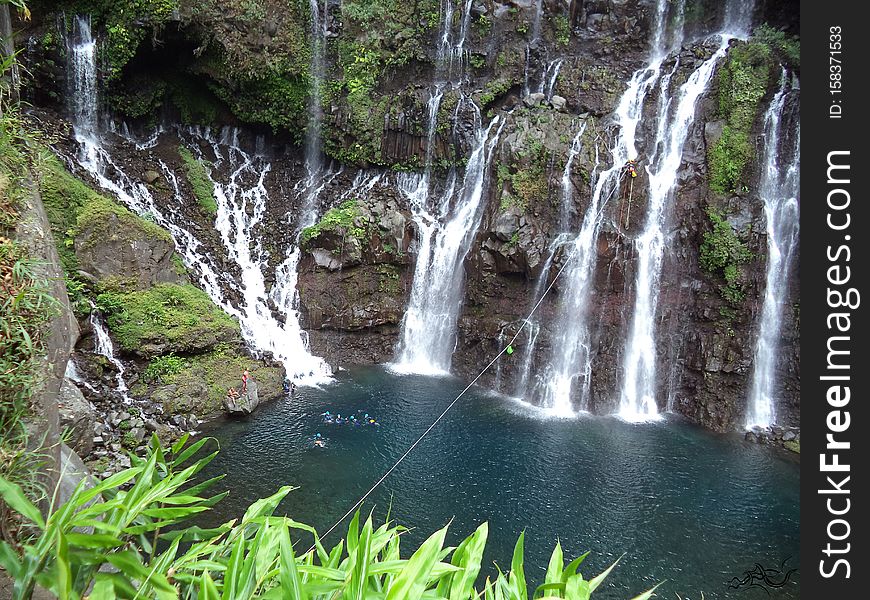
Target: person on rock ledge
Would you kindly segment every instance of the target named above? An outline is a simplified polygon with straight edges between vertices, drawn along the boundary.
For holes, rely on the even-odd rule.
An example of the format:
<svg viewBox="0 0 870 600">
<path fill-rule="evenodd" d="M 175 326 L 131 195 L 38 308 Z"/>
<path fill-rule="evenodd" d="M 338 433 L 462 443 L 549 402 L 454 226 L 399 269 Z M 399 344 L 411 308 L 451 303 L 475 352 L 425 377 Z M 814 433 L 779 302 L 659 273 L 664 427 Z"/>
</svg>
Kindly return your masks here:
<svg viewBox="0 0 870 600">
<path fill-rule="evenodd" d="M 243 393 L 248 391 L 247 390 L 247 383 L 249 378 L 249 374 L 248 370 L 244 370 L 242 377 L 242 386 L 241 390 Z"/>
</svg>

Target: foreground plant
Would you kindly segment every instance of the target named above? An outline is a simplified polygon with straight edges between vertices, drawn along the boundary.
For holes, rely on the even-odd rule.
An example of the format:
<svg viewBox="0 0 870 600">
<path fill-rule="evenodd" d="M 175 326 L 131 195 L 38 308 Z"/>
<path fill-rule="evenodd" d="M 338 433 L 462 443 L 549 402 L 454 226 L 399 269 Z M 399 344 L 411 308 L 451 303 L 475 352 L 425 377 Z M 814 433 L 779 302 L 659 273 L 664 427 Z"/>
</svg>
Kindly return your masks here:
<svg viewBox="0 0 870 600">
<path fill-rule="evenodd" d="M 13 599 L 30 599 L 37 583 L 62 599 L 86 597 L 91 600 L 130 598 L 221 600 L 259 598 L 314 600 L 360 599 L 395 600 L 427 598 L 438 599 L 529 600 L 523 565 L 523 534 L 516 543 L 510 570 L 475 587 L 488 534 L 486 522 L 456 547 L 444 547 L 447 526 L 433 534 L 407 559 L 401 558 L 400 543 L 404 528 L 386 523 L 375 529 L 370 516 L 361 526 L 358 512 L 350 522 L 346 538 L 327 551 L 314 528 L 272 513 L 293 487 L 284 485 L 274 495 L 254 502 L 240 520 L 232 520 L 216 528 L 179 527 L 180 523 L 216 504 L 226 493 L 205 497 L 201 495 L 221 477 L 194 484 L 193 479 L 218 452 L 193 460 L 209 440 L 205 438 L 185 448 L 187 436 L 165 451 L 154 436 L 145 458 L 134 458 L 133 466 L 88 489 L 82 482 L 67 502 L 50 510 L 46 520 L 15 484 L 0 478 L 0 493 L 4 501 L 32 525 L 35 534 L 17 549 L 0 541 L 0 563 L 15 580 Z M 577 571 L 586 554 L 565 565 L 558 543 L 550 560 L 544 583 L 535 590 L 532 599 L 562 598 L 580 600 L 588 599 L 617 563 L 588 581 Z M 297 554 L 290 531 L 314 537 L 310 550 Z M 651 589 L 633 600 L 645 600 L 653 594 Z"/>
</svg>

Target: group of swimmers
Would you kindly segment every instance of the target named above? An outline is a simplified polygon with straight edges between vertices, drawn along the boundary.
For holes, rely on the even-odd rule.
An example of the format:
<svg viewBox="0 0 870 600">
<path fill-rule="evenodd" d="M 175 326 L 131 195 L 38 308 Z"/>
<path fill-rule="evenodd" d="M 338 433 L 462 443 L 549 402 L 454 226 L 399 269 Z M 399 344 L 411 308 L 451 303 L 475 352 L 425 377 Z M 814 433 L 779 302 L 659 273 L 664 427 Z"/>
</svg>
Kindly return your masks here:
<svg viewBox="0 0 870 600">
<path fill-rule="evenodd" d="M 344 418 L 340 413 L 334 415 L 328 410 L 321 414 L 324 423 L 340 425 L 347 424 L 355 426 L 380 426 L 379 422 L 373 417 L 362 411 L 358 411 Z"/>
</svg>

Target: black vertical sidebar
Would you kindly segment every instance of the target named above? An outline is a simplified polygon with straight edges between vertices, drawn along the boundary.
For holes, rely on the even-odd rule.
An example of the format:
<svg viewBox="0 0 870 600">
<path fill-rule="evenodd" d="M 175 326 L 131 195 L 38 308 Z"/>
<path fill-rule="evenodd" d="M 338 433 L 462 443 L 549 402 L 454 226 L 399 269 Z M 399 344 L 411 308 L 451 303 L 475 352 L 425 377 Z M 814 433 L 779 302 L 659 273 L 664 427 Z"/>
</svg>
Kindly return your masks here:
<svg viewBox="0 0 870 600">
<path fill-rule="evenodd" d="M 867 548 L 870 542 L 865 524 L 870 484 L 866 463 L 870 434 L 867 407 L 867 382 L 870 372 L 867 360 L 866 303 L 870 303 L 867 286 L 868 244 L 870 221 L 866 210 L 868 179 L 868 145 L 870 106 L 867 60 L 870 28 L 858 11 L 860 3 L 840 1 L 800 1 L 801 64 L 801 245 L 800 254 L 801 300 L 801 597 L 854 599 L 868 597 Z"/>
</svg>

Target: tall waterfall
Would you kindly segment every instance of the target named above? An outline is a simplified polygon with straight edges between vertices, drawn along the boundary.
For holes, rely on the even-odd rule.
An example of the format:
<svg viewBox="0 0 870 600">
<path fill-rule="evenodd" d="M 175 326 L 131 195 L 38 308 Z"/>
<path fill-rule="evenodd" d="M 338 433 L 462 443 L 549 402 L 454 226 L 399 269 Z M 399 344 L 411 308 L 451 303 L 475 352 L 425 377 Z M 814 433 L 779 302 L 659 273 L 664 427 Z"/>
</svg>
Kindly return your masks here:
<svg viewBox="0 0 870 600">
<path fill-rule="evenodd" d="M 799 236 L 800 128 L 796 113 L 797 103 L 788 101 L 795 93 L 784 71 L 780 88 L 764 117 L 764 136 L 763 169 L 760 180 L 760 195 L 763 201 L 766 223 L 768 258 L 765 293 L 754 360 L 754 368 L 745 427 L 761 426 L 766 427 L 775 423 L 776 415 L 777 366 L 779 342 L 784 312 L 791 308 L 787 303 L 791 265 L 797 249 Z M 784 122 L 796 126 L 794 137 L 787 136 L 782 127 Z"/>
<path fill-rule="evenodd" d="M 432 202 L 432 162 L 438 112 L 446 87 L 459 88 L 464 77 L 467 50 L 465 46 L 471 15 L 472 1 L 465 0 L 458 35 L 454 35 L 455 6 L 451 0 L 443 0 L 441 28 L 436 59 L 436 81 L 428 103 L 426 162 L 423 174 L 399 176 L 397 184 L 409 202 L 418 233 L 417 257 L 410 299 L 403 320 L 393 368 L 399 372 L 441 374 L 449 370 L 456 337 L 456 325 L 461 304 L 463 281 L 463 261 L 469 250 L 482 214 L 481 202 L 485 190 L 486 176 L 504 122 L 500 123 L 495 134 L 490 136 L 492 128 L 500 120 L 497 116 L 484 129 L 478 107 L 463 94 L 456 106 L 455 120 L 463 106 L 470 106 L 474 113 L 476 122 L 476 138 L 461 185 L 457 191 L 458 174 L 455 168 L 451 168 L 436 202 Z"/>
<path fill-rule="evenodd" d="M 679 89 L 673 114 L 669 114 L 673 100 L 660 103 L 659 118 L 654 155 L 650 156 L 646 168 L 649 180 L 647 213 L 644 228 L 634 242 L 637 257 L 635 288 L 635 300 L 630 332 L 626 340 L 624 360 L 624 377 L 619 414 L 625 419 L 634 421 L 655 418 L 658 414 L 656 399 L 656 357 L 655 324 L 660 278 L 667 236 L 665 231 L 669 204 L 673 197 L 674 185 L 682 157 L 683 148 L 694 117 L 697 100 L 707 88 L 718 61 L 725 53 L 730 38 L 723 35 L 719 49 L 697 69 Z M 662 93 L 670 81 L 667 76 L 663 80 Z"/>
<path fill-rule="evenodd" d="M 593 278 L 597 262 L 597 240 L 605 206 L 619 191 L 626 161 L 637 156 L 635 138 L 646 97 L 661 79 L 661 66 L 670 49 L 677 46 L 681 40 L 681 33 L 673 33 L 668 27 L 669 22 L 677 24 L 673 31 L 681 32 L 682 1 L 673 6 L 668 0 L 658 0 L 650 63 L 634 73 L 613 115 L 618 132 L 610 152 L 611 167 L 595 177 L 591 201 L 584 215 L 579 232 L 570 244 L 561 277 L 562 287 L 557 315 L 551 329 L 556 332 L 551 354 L 532 390 L 526 390 L 524 396 L 529 396 L 558 415 L 567 416 L 573 413 L 572 398 L 577 397 L 579 406 L 585 408 L 589 401 L 592 366 L 592 321 L 589 308 L 594 286 Z"/>
<path fill-rule="evenodd" d="M 421 219 L 420 239 L 412 289 L 408 306 L 402 322 L 402 334 L 398 347 L 395 369 L 401 372 L 439 374 L 449 371 L 456 338 L 456 328 L 463 291 L 463 263 L 475 234 L 482 214 L 481 202 L 486 188 L 486 175 L 504 123 L 496 115 L 485 129 L 480 122 L 480 114 L 476 109 L 478 123 L 474 148 L 469 158 L 461 187 L 456 194 L 452 194 L 452 177 L 436 218 L 428 221 Z M 411 193 L 409 197 L 412 203 L 422 201 Z M 497 125 L 496 131 L 491 136 L 491 131 Z"/>
<path fill-rule="evenodd" d="M 309 44 L 311 53 L 311 58 L 309 67 L 310 85 L 311 90 L 308 100 L 308 123 L 306 128 L 305 145 L 305 164 L 309 182 L 306 193 L 304 213 L 312 213 L 316 203 L 316 195 L 311 192 L 315 189 L 313 182 L 320 173 L 323 167 L 322 163 L 321 130 L 323 116 L 322 109 L 322 89 L 325 79 L 325 62 L 328 0 L 323 0 L 322 11 L 318 0 L 309 0 L 310 12 Z"/>
<path fill-rule="evenodd" d="M 549 408 L 554 417 L 567 417 L 574 414 L 571 401 L 573 385 L 582 377 L 584 391 L 580 395 L 585 401 L 591 367 L 585 330 L 578 330 L 576 324 L 584 319 L 587 296 L 574 283 L 583 284 L 583 277 L 574 271 L 577 265 L 572 260 L 576 255 L 576 237 L 573 241 L 567 234 L 559 234 L 550 246 L 550 252 L 532 298 L 537 300 L 542 292 L 558 250 L 568 248 L 569 263 L 565 265 L 567 283 L 565 290 L 560 296 L 563 300 L 559 306 L 550 355 L 537 374 L 530 389 L 529 377 L 534 355 L 534 347 L 538 337 L 539 327 L 537 323 L 529 324 L 529 342 L 520 371 L 519 384 L 519 396 L 535 398 L 542 407 Z M 581 140 L 586 128 L 585 120 L 573 139 L 562 177 L 562 212 L 560 216 L 560 228 L 568 228 L 573 206 L 573 183 L 571 178 L 573 163 L 582 148 Z"/>
<path fill-rule="evenodd" d="M 310 354 L 305 336 L 298 322 L 296 287 L 296 265 L 298 261 L 298 249 L 292 247 L 286 260 L 277 270 L 276 283 L 271 292 L 277 319 L 271 309 L 265 283 L 266 254 L 259 243 L 254 243 L 254 228 L 262 217 L 268 198 L 264 182 L 270 166 L 267 160 L 241 150 L 235 130 L 225 129 L 218 138 L 197 129 L 187 133 L 208 142 L 219 160 L 226 159 L 231 170 L 228 182 L 214 181 L 218 212 L 215 223 L 230 259 L 238 266 L 243 278 L 236 283 L 215 260 L 202 250 L 202 242 L 191 232 L 185 216 L 171 208 L 164 212 L 157 205 L 147 186 L 129 175 L 114 160 L 102 142 L 98 125 L 96 52 L 89 19 L 76 18 L 75 38 L 69 41 L 70 104 L 75 135 L 80 148 L 77 158 L 79 164 L 93 176 L 97 183 L 136 213 L 147 216 L 169 231 L 186 266 L 198 277 L 200 285 L 219 306 L 239 319 L 243 336 L 253 351 L 259 354 L 270 353 L 285 366 L 289 376 L 301 384 L 317 384 L 330 380 L 331 371 L 323 360 Z M 174 191 L 177 205 L 190 203 L 191 199 L 182 194 L 176 174 L 160 160 L 163 176 Z M 235 289 L 241 299 L 239 306 L 233 305 L 223 292 L 224 288 Z M 320 190 L 321 185 L 310 184 L 306 189 Z M 246 213 L 250 206 L 252 217 Z"/>
</svg>

